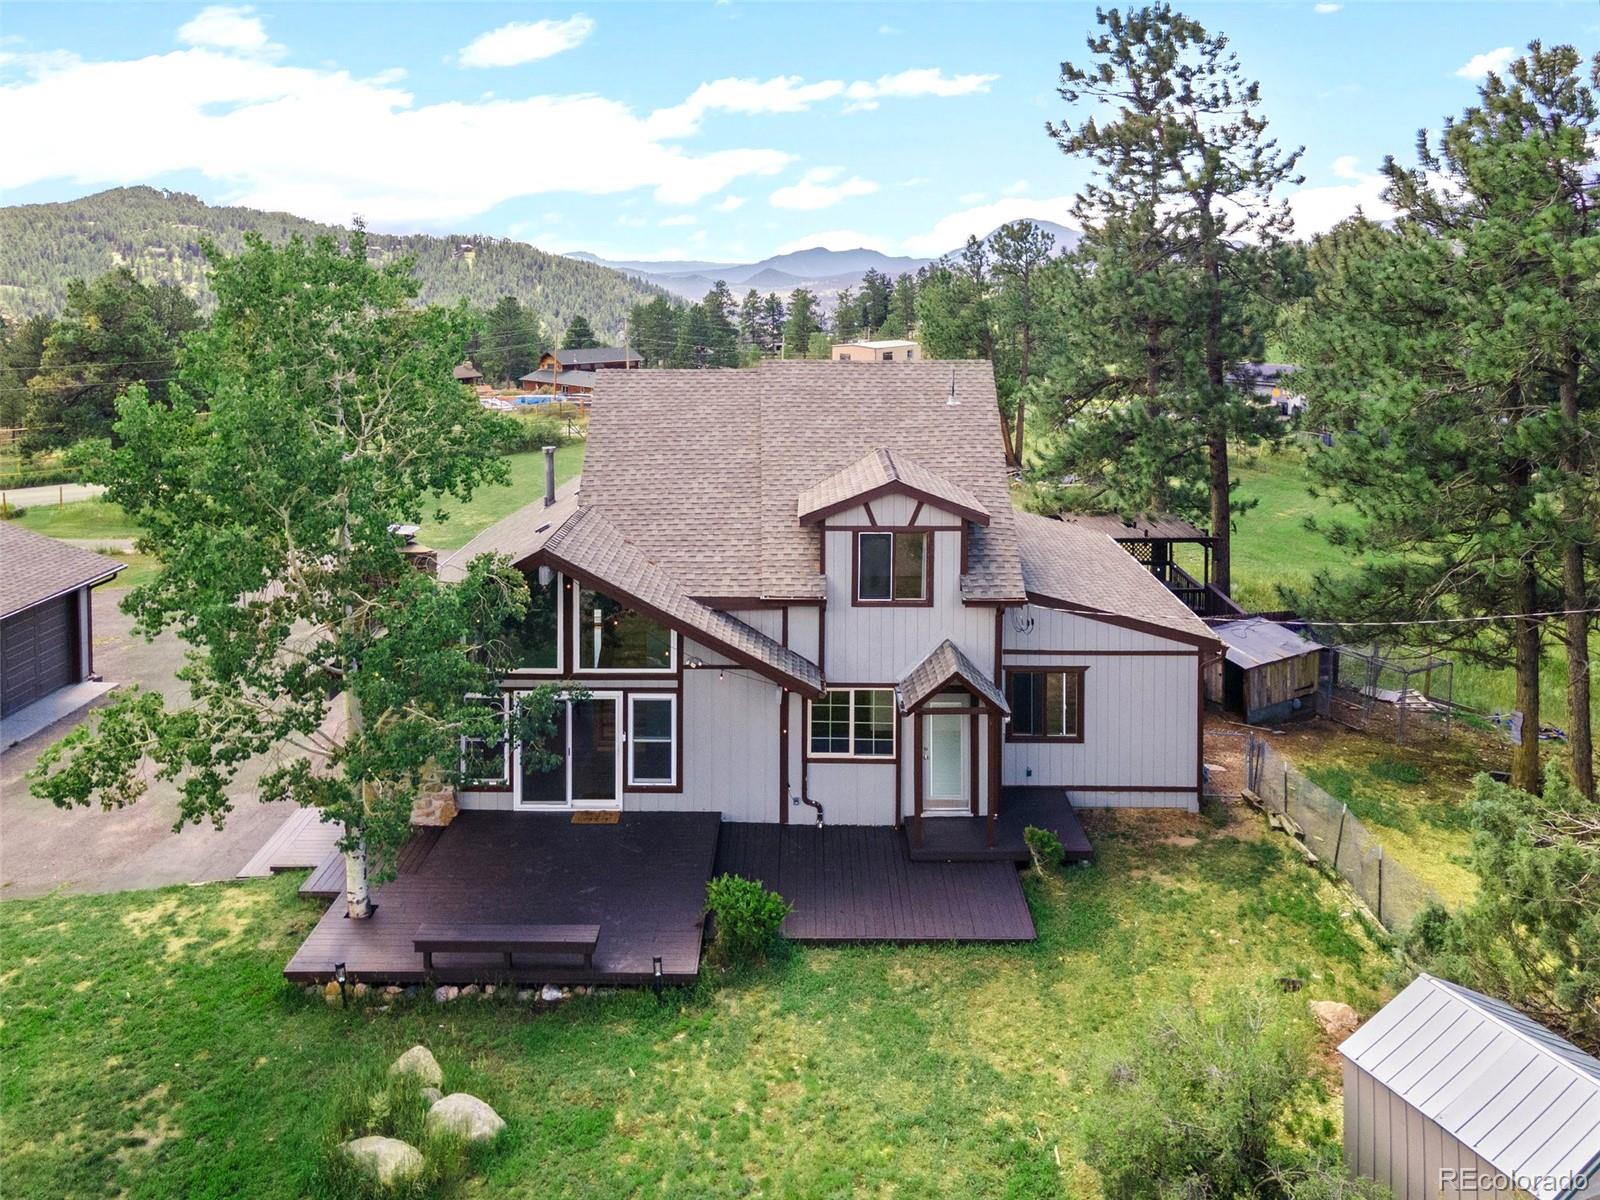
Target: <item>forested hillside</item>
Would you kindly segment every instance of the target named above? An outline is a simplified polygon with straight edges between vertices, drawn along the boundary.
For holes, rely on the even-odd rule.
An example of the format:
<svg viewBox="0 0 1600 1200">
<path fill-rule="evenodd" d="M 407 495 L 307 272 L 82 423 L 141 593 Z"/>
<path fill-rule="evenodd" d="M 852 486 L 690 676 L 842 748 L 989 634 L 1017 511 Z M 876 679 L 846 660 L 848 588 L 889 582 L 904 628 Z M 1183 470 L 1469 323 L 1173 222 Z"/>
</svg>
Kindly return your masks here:
<svg viewBox="0 0 1600 1200">
<path fill-rule="evenodd" d="M 120 265 L 129 265 L 143 282 L 174 281 L 209 310 L 212 298 L 206 288 L 200 240 L 208 235 L 226 252 L 240 251 L 246 233 L 254 231 L 277 243 L 296 233 L 310 237 L 339 229 L 293 216 L 239 207 L 212 207 L 190 195 L 140 186 L 110 190 L 70 202 L 0 208 L 0 316 L 17 317 L 61 311 L 70 279 L 93 279 Z M 533 310 L 548 331 L 560 331 L 576 315 L 584 315 L 603 339 L 620 336 L 629 307 L 650 298 L 657 289 L 605 267 L 545 252 L 520 242 L 485 237 L 369 234 L 369 246 L 383 256 L 414 255 L 423 302 L 465 300 L 479 308 L 490 308 L 500 297 L 512 294 Z"/>
</svg>

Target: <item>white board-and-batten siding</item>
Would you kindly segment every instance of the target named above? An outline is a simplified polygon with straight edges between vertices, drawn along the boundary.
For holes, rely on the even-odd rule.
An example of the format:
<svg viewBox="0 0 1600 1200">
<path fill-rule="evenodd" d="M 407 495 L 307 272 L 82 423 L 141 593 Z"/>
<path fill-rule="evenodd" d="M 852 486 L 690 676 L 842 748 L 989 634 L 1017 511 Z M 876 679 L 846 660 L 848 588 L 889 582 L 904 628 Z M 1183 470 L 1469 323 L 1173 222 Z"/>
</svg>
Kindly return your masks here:
<svg viewBox="0 0 1600 1200">
<path fill-rule="evenodd" d="M 1033 604 L 1006 612 L 1002 622 L 1002 667 L 1076 667 L 1084 669 L 1083 708 L 1084 737 L 1082 743 L 1003 742 L 1002 779 L 1006 786 L 1062 786 L 1079 807 L 1152 807 L 1194 810 L 1198 807 L 1199 655 L 1193 645 L 1074 613 Z"/>
</svg>

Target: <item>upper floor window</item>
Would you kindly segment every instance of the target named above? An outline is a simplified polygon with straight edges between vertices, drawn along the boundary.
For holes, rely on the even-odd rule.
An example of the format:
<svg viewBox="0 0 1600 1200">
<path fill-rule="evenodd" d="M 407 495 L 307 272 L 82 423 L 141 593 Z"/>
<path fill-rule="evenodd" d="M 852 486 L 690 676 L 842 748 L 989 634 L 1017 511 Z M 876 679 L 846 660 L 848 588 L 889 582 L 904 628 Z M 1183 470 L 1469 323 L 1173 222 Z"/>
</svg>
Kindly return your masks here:
<svg viewBox="0 0 1600 1200">
<path fill-rule="evenodd" d="M 671 631 L 617 601 L 586 586 L 576 588 L 575 611 L 575 637 L 577 669 L 581 671 L 617 670 L 670 671 L 675 669 L 673 636 Z"/>
<path fill-rule="evenodd" d="M 931 556 L 928 533 L 922 532 L 890 531 L 882 532 L 864 531 L 857 534 L 855 599 L 860 603 L 913 604 L 927 603 L 930 595 Z"/>
<path fill-rule="evenodd" d="M 1083 742 L 1084 667 L 1062 669 L 1034 668 L 1011 669 L 1007 673 L 1007 698 L 1012 711 L 1007 729 L 1008 740 Z"/>
<path fill-rule="evenodd" d="M 512 623 L 507 632 L 512 644 L 512 669 L 551 671 L 558 669 L 558 650 L 561 632 L 560 577 L 547 569 L 523 571 L 530 595 L 529 607 L 520 619 Z M 541 577 L 548 576 L 547 583 Z"/>
</svg>

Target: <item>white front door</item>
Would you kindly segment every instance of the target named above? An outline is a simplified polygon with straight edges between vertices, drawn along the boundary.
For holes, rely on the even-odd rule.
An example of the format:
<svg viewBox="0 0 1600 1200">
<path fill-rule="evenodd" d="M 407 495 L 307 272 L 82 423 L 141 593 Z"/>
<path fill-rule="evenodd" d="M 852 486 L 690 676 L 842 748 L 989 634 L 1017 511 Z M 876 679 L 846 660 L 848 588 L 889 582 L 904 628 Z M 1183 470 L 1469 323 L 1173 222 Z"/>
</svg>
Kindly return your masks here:
<svg viewBox="0 0 1600 1200">
<path fill-rule="evenodd" d="M 924 717 L 924 754 L 925 758 L 923 811 L 929 814 L 970 813 L 970 756 L 969 719 L 964 715 L 940 714 L 935 712 Z"/>
<path fill-rule="evenodd" d="M 548 750 L 560 757 L 558 762 L 542 770 L 517 745 L 517 769 L 514 773 L 514 802 L 518 808 L 533 809 L 568 808 L 616 809 L 621 807 L 622 748 L 621 735 L 621 693 L 598 692 L 581 701 L 567 702 Z"/>
</svg>

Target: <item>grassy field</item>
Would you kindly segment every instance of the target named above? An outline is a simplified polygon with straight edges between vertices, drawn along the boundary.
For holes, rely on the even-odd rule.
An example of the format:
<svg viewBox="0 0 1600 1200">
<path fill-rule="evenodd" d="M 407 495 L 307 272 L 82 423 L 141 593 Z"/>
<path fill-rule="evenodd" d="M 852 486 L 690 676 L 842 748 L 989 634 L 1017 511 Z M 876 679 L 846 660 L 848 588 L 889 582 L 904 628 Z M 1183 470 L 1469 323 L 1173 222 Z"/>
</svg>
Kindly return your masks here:
<svg viewBox="0 0 1600 1200">
<path fill-rule="evenodd" d="M 380 1067 L 413 1042 L 427 1043 L 444 1065 L 446 1086 L 483 1096 L 510 1122 L 507 1136 L 476 1164 L 471 1194 L 539 1197 L 690 1195 L 1043 1197 L 1094 1195 L 1097 1184 L 1078 1156 L 1079 1117 L 1108 1082 L 1108 1046 L 1138 1031 L 1162 1006 L 1237 986 L 1260 989 L 1302 1020 L 1307 998 L 1341 998 L 1369 1013 L 1380 999 L 1389 960 L 1343 912 L 1340 894 L 1243 813 L 1222 827 L 1200 818 L 1096 818 L 1100 863 L 1027 886 L 1041 937 L 1025 946 L 801 949 L 764 971 L 705 982 L 658 1005 L 647 991 L 578 998 L 539 1014 L 504 997 L 439 1006 L 424 998 L 342 1011 L 281 982 L 280 967 L 320 912 L 294 895 L 299 876 L 148 892 L 0 904 L 7 961 L 0 977 L 0 1101 L 8 1118 L 0 1165 L 10 1195 L 157 1197 L 318 1195 L 317 1164 L 348 1072 Z M 1326 1144 L 1338 1138 L 1337 1081 L 1319 1075 L 1310 1082 L 1290 1138 Z M 1292 974 L 1308 981 L 1296 996 L 1280 992 L 1275 981 Z"/>
<path fill-rule="evenodd" d="M 441 550 L 458 548 L 487 526 L 543 493 L 543 455 L 536 451 L 510 455 L 511 483 L 480 489 L 466 505 L 448 501 L 448 518 L 442 522 L 426 521 L 418 539 Z M 75 539 L 117 539 L 138 537 L 140 530 L 117 505 L 103 500 L 88 500 L 56 505 L 31 506 L 14 523 L 52 537 Z M 580 441 L 561 447 L 557 453 L 557 476 L 560 483 L 581 471 L 585 444 Z"/>
</svg>

